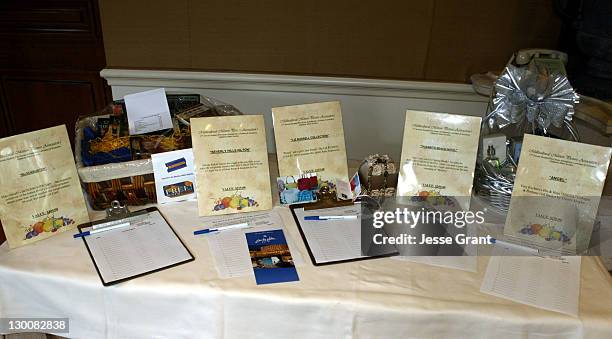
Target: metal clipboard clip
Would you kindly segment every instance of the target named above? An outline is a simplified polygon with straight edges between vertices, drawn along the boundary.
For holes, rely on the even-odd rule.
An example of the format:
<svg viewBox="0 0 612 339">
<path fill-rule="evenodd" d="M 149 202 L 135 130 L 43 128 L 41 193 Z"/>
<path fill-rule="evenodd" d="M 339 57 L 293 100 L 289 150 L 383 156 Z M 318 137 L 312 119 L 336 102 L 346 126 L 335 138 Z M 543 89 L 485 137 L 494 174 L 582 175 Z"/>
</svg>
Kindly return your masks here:
<svg viewBox="0 0 612 339">
<path fill-rule="evenodd" d="M 111 206 L 110 207 L 106 209 L 106 220 L 113 219 L 124 218 L 129 216 L 130 212 L 127 206 L 128 205 L 121 205 L 120 201 L 115 200 L 111 202 Z"/>
<path fill-rule="evenodd" d="M 98 221 L 91 222 L 91 226 L 92 230 L 94 230 L 109 227 L 128 222 L 133 217 L 141 215 L 148 213 L 147 209 L 142 210 L 133 212 L 129 211 L 127 205 L 121 205 L 120 201 L 115 200 L 111 202 L 111 206 L 106 209 L 106 218 Z"/>
</svg>

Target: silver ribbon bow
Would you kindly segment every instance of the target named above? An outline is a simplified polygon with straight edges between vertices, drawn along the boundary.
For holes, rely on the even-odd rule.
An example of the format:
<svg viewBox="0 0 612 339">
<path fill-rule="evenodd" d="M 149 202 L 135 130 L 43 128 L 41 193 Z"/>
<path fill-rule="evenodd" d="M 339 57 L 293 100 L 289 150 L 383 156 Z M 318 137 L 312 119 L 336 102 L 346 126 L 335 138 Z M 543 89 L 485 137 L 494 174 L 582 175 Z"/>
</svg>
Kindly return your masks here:
<svg viewBox="0 0 612 339">
<path fill-rule="evenodd" d="M 573 128 L 570 123 L 574 113 L 574 106 L 579 100 L 579 96 L 572 87 L 565 75 L 558 73 L 549 74 L 547 67 L 539 67 L 532 61 L 528 67 L 519 67 L 508 65 L 495 83 L 496 94 L 492 101 L 492 111 L 487 115 L 489 128 L 497 127 L 503 128 L 511 124 L 520 123 L 526 118 L 529 123 L 541 127 L 545 133 L 551 124 L 556 127 L 561 127 L 564 123 L 571 131 Z"/>
</svg>

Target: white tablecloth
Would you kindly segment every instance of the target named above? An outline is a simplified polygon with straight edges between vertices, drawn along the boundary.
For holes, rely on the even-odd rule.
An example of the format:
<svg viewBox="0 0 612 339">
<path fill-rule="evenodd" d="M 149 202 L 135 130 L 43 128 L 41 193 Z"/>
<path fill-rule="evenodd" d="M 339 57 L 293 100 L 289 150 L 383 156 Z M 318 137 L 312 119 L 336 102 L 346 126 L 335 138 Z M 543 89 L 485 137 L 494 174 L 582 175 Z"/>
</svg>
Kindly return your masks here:
<svg viewBox="0 0 612 339">
<path fill-rule="evenodd" d="M 70 231 L 38 243 L 9 251 L 7 244 L 0 246 L 0 317 L 70 317 L 70 337 L 85 338 L 400 338 L 612 338 L 612 279 L 598 257 L 583 257 L 579 318 L 539 309 L 478 292 L 488 258 L 478 257 L 478 269 L 476 273 L 448 269 L 386 258 L 319 267 L 313 267 L 288 209 L 279 209 L 289 235 L 297 244 L 306 264 L 298 269 L 300 282 L 256 286 L 254 277 L 219 279 L 205 238 L 192 236 L 197 206 L 193 201 L 160 208 L 196 258 L 195 261 L 110 287 L 103 287 L 82 241 L 73 239 Z"/>
</svg>

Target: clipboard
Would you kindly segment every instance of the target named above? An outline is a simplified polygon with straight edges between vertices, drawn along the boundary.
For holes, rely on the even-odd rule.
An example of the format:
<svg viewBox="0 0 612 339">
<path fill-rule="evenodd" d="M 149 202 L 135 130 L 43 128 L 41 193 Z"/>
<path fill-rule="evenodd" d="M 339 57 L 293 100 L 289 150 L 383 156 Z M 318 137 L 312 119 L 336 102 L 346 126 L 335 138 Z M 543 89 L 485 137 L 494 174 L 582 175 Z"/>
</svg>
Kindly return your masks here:
<svg viewBox="0 0 612 339">
<path fill-rule="evenodd" d="M 300 220 L 299 216 L 297 215 L 296 210 L 302 209 L 309 212 L 314 211 L 329 211 L 329 209 L 352 206 L 356 206 L 358 205 L 352 202 L 349 204 L 345 201 L 334 203 L 323 203 L 319 202 L 315 203 L 295 204 L 289 206 L 293 217 L 305 245 L 312 263 L 316 266 L 322 266 L 349 262 L 366 260 L 382 258 L 394 256 L 400 253 L 393 247 L 395 250 L 383 254 L 371 256 L 357 256 L 350 258 L 345 258 L 336 260 L 322 261 L 318 261 L 316 258 L 315 251 L 309 242 L 308 237 L 304 229 L 303 224 L 304 220 Z M 325 223 L 332 223 L 335 221 L 321 221 Z M 361 230 L 361 225 L 358 226 Z M 356 221 L 360 224 L 362 222 Z"/>
<path fill-rule="evenodd" d="M 113 202 L 112 207 L 107 210 L 107 218 L 99 221 L 85 223 L 78 226 L 78 231 L 83 233 L 84 229 L 92 230 L 96 227 L 103 228 L 122 224 L 128 222 L 141 222 L 149 217 L 158 222 L 151 224 L 166 232 L 170 240 L 173 240 L 180 258 L 177 260 L 169 260 L 167 264 L 157 264 L 153 263 L 143 271 L 142 269 L 133 274 L 129 274 L 116 279 L 109 279 L 109 277 L 105 277 L 109 268 L 112 264 L 108 262 L 107 257 L 97 259 L 96 255 L 102 253 L 95 234 L 81 237 L 85 245 L 99 277 L 104 286 L 109 286 L 147 275 L 183 264 L 195 260 L 195 258 L 178 235 L 165 218 L 156 207 L 151 207 L 135 212 L 129 212 L 125 206 L 121 206 L 118 202 Z M 109 230 L 108 232 L 102 232 L 97 234 L 108 236 L 114 231 L 113 237 L 129 236 L 124 233 L 141 228 L 143 233 L 148 225 L 140 226 L 133 226 L 126 226 L 125 228 Z M 117 249 L 116 253 L 121 253 L 121 249 Z M 143 258 L 138 258 L 134 260 L 140 260 Z M 129 252 L 127 248 L 125 252 Z M 143 244 L 136 244 L 139 246 Z"/>
</svg>

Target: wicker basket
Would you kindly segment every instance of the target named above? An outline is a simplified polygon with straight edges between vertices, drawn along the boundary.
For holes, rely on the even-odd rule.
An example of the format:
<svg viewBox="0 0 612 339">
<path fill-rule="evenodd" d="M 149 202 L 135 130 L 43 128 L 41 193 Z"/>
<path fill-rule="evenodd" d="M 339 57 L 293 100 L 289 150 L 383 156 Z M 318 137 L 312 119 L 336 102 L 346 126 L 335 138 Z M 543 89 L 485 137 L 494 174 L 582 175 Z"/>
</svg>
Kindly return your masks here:
<svg viewBox="0 0 612 339">
<path fill-rule="evenodd" d="M 83 117 L 78 120 L 75 127 L 75 155 L 78 173 L 93 209 L 102 210 L 110 207 L 112 201 L 116 200 L 128 205 L 141 205 L 156 203 L 156 191 L 151 158 L 93 166 L 84 166 L 81 155 L 84 128 L 92 124 L 90 118 L 97 118 L 104 114 L 108 115 L 112 110 L 110 105 L 106 109 L 95 114 Z M 207 116 L 240 115 L 240 111 L 233 106 L 221 102 L 214 99 L 197 95 L 169 94 L 168 99 L 171 111 L 183 125 L 188 127 L 190 117 Z M 183 97 L 191 100 L 195 96 L 200 101 L 199 105 L 187 100 L 181 102 Z M 181 148 L 190 148 L 190 139 L 184 144 Z"/>
<path fill-rule="evenodd" d="M 156 202 L 156 192 L 151 159 L 149 159 L 104 165 L 87 167 L 83 167 L 82 164 L 77 163 L 79 176 L 88 195 L 90 203 L 93 209 L 100 210 L 108 208 L 113 200 L 117 200 L 128 205 L 143 205 Z"/>
</svg>

